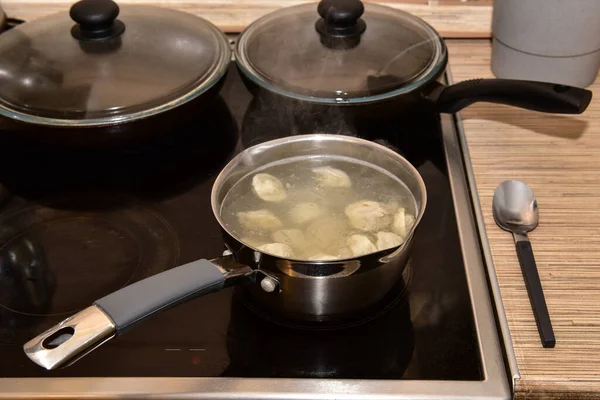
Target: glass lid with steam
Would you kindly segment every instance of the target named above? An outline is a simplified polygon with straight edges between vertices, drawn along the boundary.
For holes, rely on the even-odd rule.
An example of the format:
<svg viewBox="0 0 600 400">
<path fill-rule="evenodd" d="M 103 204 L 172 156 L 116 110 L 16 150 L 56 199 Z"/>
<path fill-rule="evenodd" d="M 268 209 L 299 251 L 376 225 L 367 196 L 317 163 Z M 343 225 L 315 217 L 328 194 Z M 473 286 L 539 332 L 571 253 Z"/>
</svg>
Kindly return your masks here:
<svg viewBox="0 0 600 400">
<path fill-rule="evenodd" d="M 111 0 L 83 0 L 72 6 L 70 13 L 62 12 L 20 25 L 0 36 L 0 115 L 36 124 L 67 126 L 103 125 L 133 120 L 160 113 L 196 98 L 213 86 L 224 76 L 231 58 L 230 44 L 224 34 L 208 21 L 190 14 L 151 6 L 129 5 L 120 8 Z"/>
<path fill-rule="evenodd" d="M 446 65 L 447 57 L 445 45 L 435 30 L 420 19 L 400 10 L 369 3 L 363 5 L 359 0 L 324 0 L 317 4 L 307 4 L 281 9 L 257 20 L 242 33 L 236 47 L 236 60 L 241 71 L 253 82 L 269 90 L 289 97 L 321 103 L 357 103 L 377 100 L 408 92 L 424 83 L 436 78 Z"/>
</svg>

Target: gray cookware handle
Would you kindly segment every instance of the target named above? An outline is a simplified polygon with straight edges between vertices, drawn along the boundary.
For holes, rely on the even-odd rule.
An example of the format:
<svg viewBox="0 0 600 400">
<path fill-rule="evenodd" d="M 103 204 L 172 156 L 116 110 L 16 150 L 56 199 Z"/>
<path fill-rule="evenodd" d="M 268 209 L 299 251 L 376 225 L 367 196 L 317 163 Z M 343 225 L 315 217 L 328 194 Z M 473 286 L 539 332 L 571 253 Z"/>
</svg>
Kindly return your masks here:
<svg viewBox="0 0 600 400">
<path fill-rule="evenodd" d="M 235 283 L 240 282 L 239 278 L 251 276 L 253 271 L 250 267 L 233 264 L 233 268 L 224 267 L 223 259 L 212 261 L 198 260 L 166 271 L 134 283 L 98 300 L 91 306 L 70 317 L 24 344 L 25 354 L 37 364 L 49 370 L 72 364 L 79 359 L 115 336 L 130 328 L 147 317 L 191 299 L 222 289 L 228 280 Z"/>
</svg>

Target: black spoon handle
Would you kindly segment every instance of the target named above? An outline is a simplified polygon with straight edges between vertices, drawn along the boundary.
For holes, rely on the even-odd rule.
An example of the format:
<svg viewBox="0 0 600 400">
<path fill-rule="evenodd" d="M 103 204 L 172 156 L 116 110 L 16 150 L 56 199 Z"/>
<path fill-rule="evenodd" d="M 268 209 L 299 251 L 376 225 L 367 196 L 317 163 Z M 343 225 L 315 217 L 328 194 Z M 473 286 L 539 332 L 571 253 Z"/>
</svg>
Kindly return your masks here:
<svg viewBox="0 0 600 400">
<path fill-rule="evenodd" d="M 537 269 L 530 241 L 525 240 L 516 242 L 516 249 L 522 272 L 535 318 L 538 330 L 542 343 L 543 347 L 547 348 L 551 348 L 555 347 L 555 338 L 541 283 Z"/>
</svg>

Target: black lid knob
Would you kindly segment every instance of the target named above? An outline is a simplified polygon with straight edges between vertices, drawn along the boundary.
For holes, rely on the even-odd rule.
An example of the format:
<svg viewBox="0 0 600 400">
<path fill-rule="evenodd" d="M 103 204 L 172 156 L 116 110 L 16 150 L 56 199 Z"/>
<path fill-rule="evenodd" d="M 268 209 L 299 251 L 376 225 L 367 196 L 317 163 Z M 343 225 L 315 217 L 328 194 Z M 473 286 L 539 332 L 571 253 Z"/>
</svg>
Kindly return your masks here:
<svg viewBox="0 0 600 400">
<path fill-rule="evenodd" d="M 365 22 L 360 18 L 364 11 L 364 6 L 360 0 L 322 0 L 318 6 L 318 12 L 321 18 L 316 25 L 316 29 L 320 34 L 338 37 L 343 37 L 356 36 L 362 34 L 366 28 Z"/>
<path fill-rule="evenodd" d="M 118 36 L 124 32 L 125 26 L 122 22 L 116 19 L 119 13 L 119 7 L 113 0 L 81 0 L 73 5 L 70 10 L 70 16 L 77 24 L 72 27 L 71 32 L 74 37 L 80 40 L 104 40 Z"/>
</svg>

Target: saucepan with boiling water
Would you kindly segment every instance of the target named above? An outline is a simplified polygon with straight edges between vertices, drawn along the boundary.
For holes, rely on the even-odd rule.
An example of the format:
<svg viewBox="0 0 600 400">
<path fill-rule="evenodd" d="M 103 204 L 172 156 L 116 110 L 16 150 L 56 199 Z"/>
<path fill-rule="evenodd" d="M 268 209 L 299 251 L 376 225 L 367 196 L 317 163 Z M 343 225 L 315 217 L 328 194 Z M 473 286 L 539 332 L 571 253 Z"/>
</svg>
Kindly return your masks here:
<svg viewBox="0 0 600 400">
<path fill-rule="evenodd" d="M 309 321 L 329 321 L 350 316 L 376 304 L 399 282 L 407 262 L 414 232 L 422 217 L 426 204 L 426 191 L 423 180 L 415 168 L 397 153 L 373 142 L 343 135 L 312 134 L 269 141 L 247 149 L 236 156 L 221 172 L 214 183 L 211 200 L 213 212 L 222 228 L 224 241 L 231 254 L 211 260 L 199 260 L 169 270 L 125 287 L 96 301 L 93 305 L 67 319 L 25 344 L 24 349 L 29 358 L 44 368 L 53 369 L 70 364 L 111 338 L 125 331 L 151 315 L 191 299 L 234 285 L 247 285 L 252 296 L 261 307 L 288 318 Z"/>
</svg>

